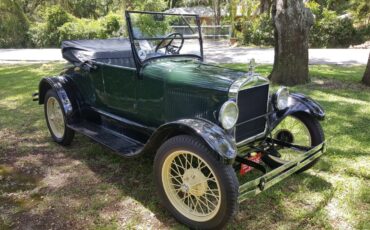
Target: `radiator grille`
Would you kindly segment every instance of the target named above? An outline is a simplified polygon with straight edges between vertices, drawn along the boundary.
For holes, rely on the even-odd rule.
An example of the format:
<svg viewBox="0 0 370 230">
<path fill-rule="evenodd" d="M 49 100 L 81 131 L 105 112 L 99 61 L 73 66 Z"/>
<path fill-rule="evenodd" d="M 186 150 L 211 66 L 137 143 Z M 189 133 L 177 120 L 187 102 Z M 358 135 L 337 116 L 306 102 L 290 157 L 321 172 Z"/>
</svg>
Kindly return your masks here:
<svg viewBox="0 0 370 230">
<path fill-rule="evenodd" d="M 243 90 L 238 92 L 238 98 L 239 116 L 235 130 L 235 138 L 237 143 L 254 136 L 264 132 L 266 123 L 266 119 L 264 115 L 267 113 L 267 105 L 269 85 L 263 85 Z"/>
</svg>

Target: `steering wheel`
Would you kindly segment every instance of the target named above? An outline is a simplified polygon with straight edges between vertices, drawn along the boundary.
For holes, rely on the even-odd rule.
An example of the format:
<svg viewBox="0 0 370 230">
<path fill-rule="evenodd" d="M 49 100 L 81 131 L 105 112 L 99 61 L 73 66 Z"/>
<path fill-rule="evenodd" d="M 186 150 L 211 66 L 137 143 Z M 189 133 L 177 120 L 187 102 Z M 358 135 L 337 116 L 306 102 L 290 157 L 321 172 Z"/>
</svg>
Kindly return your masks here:
<svg viewBox="0 0 370 230">
<path fill-rule="evenodd" d="M 160 49 L 165 48 L 165 54 L 179 54 L 179 53 L 183 46 L 184 42 L 184 38 L 182 34 L 180 33 L 175 32 L 168 35 L 164 38 L 162 39 L 160 43 L 156 46 L 155 51 L 156 52 Z M 179 37 L 181 39 L 181 43 L 180 46 L 178 46 L 172 45 L 172 42 Z M 162 46 L 162 45 L 166 40 L 170 40 L 167 44 Z"/>
</svg>

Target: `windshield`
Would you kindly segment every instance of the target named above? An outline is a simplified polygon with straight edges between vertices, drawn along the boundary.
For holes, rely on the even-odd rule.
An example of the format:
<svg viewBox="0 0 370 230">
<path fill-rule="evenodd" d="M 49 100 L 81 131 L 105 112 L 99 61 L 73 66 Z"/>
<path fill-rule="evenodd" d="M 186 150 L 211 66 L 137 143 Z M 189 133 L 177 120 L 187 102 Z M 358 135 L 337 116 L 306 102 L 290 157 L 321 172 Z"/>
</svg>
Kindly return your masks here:
<svg viewBox="0 0 370 230">
<path fill-rule="evenodd" d="M 143 12 L 132 12 L 127 12 L 129 19 L 129 26 L 131 26 L 130 35 L 134 43 L 137 55 L 141 62 L 151 58 L 167 56 L 188 55 L 195 55 L 202 59 L 202 51 L 199 27 L 199 21 L 196 15 L 178 15 L 161 13 Z"/>
</svg>

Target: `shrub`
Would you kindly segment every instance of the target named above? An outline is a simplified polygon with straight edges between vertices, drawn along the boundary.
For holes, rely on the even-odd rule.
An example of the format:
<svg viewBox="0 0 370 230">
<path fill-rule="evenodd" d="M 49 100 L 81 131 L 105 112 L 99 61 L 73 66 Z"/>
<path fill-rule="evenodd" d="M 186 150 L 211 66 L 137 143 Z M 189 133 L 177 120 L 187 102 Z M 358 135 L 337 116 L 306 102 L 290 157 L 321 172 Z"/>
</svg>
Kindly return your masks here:
<svg viewBox="0 0 370 230">
<path fill-rule="evenodd" d="M 356 30 L 353 25 L 353 20 L 347 17 L 343 18 L 339 18 L 337 14 L 333 11 L 328 10 L 324 9 L 321 15 L 317 19 L 314 24 L 311 30 L 310 37 L 310 42 L 312 47 L 318 47 L 337 48 L 341 47 L 346 48 L 353 44 L 359 43 L 362 39 L 360 34 Z"/>
<path fill-rule="evenodd" d="M 310 1 L 307 6 L 315 13 L 316 19 L 310 33 L 310 43 L 311 47 L 346 48 L 351 45 L 358 44 L 364 41 L 365 39 L 370 37 L 370 29 L 364 27 L 357 30 L 354 28 L 352 19 L 348 17 L 341 18 L 333 11 L 328 10 L 324 8 L 321 8 L 319 4 Z M 274 46 L 274 31 L 272 19 L 266 13 L 254 18 L 245 20 L 238 22 L 236 28 L 237 30 L 241 29 L 242 34 L 237 35 L 239 40 L 241 40 L 243 44 L 247 45 L 251 44 L 261 46 Z"/>
<path fill-rule="evenodd" d="M 59 36 L 59 44 L 64 40 L 85 39 L 93 39 L 98 38 L 102 39 L 112 37 L 116 37 L 122 35 L 120 28 L 121 28 L 123 17 L 116 14 L 111 13 L 97 20 L 87 19 L 81 19 L 75 18 L 73 21 L 65 23 L 64 25 L 58 28 Z"/>
<path fill-rule="evenodd" d="M 57 28 L 72 20 L 72 17 L 74 17 L 70 15 L 64 10 L 59 6 L 53 6 L 48 8 L 47 7 L 45 19 L 46 19 L 46 26 L 48 31 L 54 31 L 56 27 Z"/>
<path fill-rule="evenodd" d="M 123 22 L 123 16 L 116 14 L 110 13 L 106 16 L 96 20 L 92 19 L 79 19 L 68 14 L 59 7 L 50 7 L 52 8 L 47 8 L 43 17 L 45 22 L 34 23 L 28 32 L 35 47 L 54 47 L 59 46 L 63 40 L 85 39 L 104 38 L 119 36 L 123 34 L 121 29 Z"/>
<path fill-rule="evenodd" d="M 366 25 L 363 25 L 358 28 L 357 27 L 357 32 L 359 35 L 357 36 L 361 38 L 361 42 L 370 40 L 370 24 Z"/>
<path fill-rule="evenodd" d="M 46 27 L 46 23 L 36 23 L 32 25 L 29 30 L 28 33 L 29 36 L 33 46 L 36 47 L 46 47 L 51 46 L 50 43 L 50 39 L 48 35 Z"/>
<path fill-rule="evenodd" d="M 64 40 L 86 39 L 99 38 L 106 38 L 105 34 L 103 33 L 103 29 L 97 20 L 81 19 L 77 19 L 73 21 L 65 23 L 64 25 L 58 28 L 59 36 L 58 40 L 59 44 Z"/>
<path fill-rule="evenodd" d="M 274 30 L 273 26 L 272 21 L 268 14 L 265 13 L 256 18 L 249 21 L 245 21 L 242 26 L 243 42 L 245 44 L 252 44 L 260 46 L 273 46 L 274 44 Z"/>
<path fill-rule="evenodd" d="M 39 22 L 32 25 L 29 31 L 29 35 L 32 42 L 36 47 L 54 47 L 59 45 L 58 41 L 60 36 L 59 33 L 58 28 L 62 26 L 73 19 L 73 16 L 70 15 L 59 6 L 51 6 L 53 7 L 46 8 L 45 12 L 42 16 L 45 22 Z"/>
<path fill-rule="evenodd" d="M 122 29 L 125 28 L 124 24 L 124 20 L 123 16 L 119 14 L 109 13 L 109 14 L 104 17 L 103 16 L 100 20 L 100 23 L 103 28 L 105 34 L 109 37 L 113 36 L 117 36 L 126 35 L 126 30 Z"/>
</svg>

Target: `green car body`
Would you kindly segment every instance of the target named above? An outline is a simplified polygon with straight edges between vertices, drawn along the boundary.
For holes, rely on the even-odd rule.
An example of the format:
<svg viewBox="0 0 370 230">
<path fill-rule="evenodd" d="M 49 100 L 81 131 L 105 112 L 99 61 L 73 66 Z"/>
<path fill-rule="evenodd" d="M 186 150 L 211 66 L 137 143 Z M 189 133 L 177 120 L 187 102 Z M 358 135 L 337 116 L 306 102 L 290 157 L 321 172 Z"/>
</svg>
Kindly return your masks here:
<svg viewBox="0 0 370 230">
<path fill-rule="evenodd" d="M 143 123 L 148 126 L 158 127 L 162 124 L 183 118 L 201 118 L 208 119 L 213 122 L 217 123 L 218 118 L 215 116 L 224 102 L 228 100 L 229 89 L 232 84 L 237 78 L 245 73 L 216 66 L 204 64 L 196 60 L 192 60 L 184 58 L 177 58 L 174 60 L 168 58 L 164 60 L 159 60 L 143 67 L 139 74 L 135 69 L 127 70 L 127 69 L 104 65 L 96 65 L 102 70 L 96 70 L 96 73 L 74 73 L 70 75 L 71 79 L 80 90 L 82 95 L 88 103 L 102 109 L 106 109 L 119 115 L 129 117 L 137 122 Z M 105 78 L 103 86 L 103 77 Z"/>
</svg>

